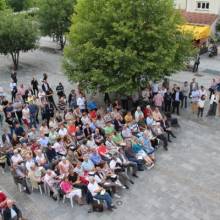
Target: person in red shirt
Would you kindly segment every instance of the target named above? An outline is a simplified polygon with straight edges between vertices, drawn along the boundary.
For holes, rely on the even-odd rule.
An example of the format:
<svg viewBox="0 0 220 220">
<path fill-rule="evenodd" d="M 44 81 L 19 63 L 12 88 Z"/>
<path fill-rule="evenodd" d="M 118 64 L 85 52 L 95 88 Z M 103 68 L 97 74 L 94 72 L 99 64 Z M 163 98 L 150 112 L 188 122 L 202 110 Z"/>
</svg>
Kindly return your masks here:
<svg viewBox="0 0 220 220">
<path fill-rule="evenodd" d="M 106 146 L 107 145 L 102 144 L 100 145 L 99 145 L 97 150 L 100 155 L 101 156 L 103 160 L 108 161 L 110 158 L 109 151 Z"/>
<path fill-rule="evenodd" d="M 143 112 L 144 114 L 145 119 L 146 118 L 150 116 L 151 114 L 152 116 L 152 111 L 150 105 L 147 105 Z"/>
<path fill-rule="evenodd" d="M 7 197 L 5 193 L 1 191 L 0 192 L 0 210 L 7 207 Z"/>
<path fill-rule="evenodd" d="M 67 132 L 68 130 L 69 135 L 74 136 L 76 131 L 76 127 L 73 121 L 70 121 L 67 127 Z"/>
</svg>

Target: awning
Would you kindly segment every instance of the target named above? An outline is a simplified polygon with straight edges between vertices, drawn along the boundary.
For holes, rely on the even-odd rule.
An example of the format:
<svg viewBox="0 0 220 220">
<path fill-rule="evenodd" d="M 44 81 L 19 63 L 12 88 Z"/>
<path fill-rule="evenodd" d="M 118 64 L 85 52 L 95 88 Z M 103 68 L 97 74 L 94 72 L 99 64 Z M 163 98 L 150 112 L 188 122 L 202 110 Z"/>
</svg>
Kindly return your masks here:
<svg viewBox="0 0 220 220">
<path fill-rule="evenodd" d="M 193 35 L 194 40 L 197 40 L 206 39 L 210 36 L 211 32 L 211 30 L 210 26 L 206 25 L 202 26 L 187 24 L 180 26 L 180 30 L 184 33 L 192 33 Z"/>
</svg>

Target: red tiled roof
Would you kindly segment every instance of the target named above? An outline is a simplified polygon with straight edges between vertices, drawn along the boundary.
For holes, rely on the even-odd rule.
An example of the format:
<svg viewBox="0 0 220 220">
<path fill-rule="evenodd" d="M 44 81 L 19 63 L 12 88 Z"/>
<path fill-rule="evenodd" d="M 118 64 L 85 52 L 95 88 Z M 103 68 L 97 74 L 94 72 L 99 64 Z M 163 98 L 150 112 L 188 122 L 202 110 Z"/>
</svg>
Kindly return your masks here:
<svg viewBox="0 0 220 220">
<path fill-rule="evenodd" d="M 194 24 L 207 25 L 211 25 L 215 22 L 218 17 L 219 16 L 214 14 L 202 13 L 188 12 L 184 10 L 182 10 L 181 13 L 182 15 L 188 23 Z"/>
</svg>

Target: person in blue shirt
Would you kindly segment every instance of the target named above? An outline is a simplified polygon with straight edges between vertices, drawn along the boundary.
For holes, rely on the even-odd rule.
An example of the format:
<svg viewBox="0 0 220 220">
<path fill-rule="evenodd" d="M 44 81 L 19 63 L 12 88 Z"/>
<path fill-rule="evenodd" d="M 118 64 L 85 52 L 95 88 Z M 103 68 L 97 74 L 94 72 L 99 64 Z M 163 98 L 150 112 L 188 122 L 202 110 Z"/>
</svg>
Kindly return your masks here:
<svg viewBox="0 0 220 220">
<path fill-rule="evenodd" d="M 89 172 L 93 170 L 94 168 L 94 164 L 91 159 L 90 160 L 88 156 L 84 156 L 83 160 L 84 160 L 82 163 L 82 167 L 84 171 Z"/>
<path fill-rule="evenodd" d="M 96 149 L 91 149 L 90 159 L 93 163 L 95 165 L 101 165 L 99 164 L 103 163 L 103 160 L 102 160 L 100 155 L 97 153 Z"/>
</svg>

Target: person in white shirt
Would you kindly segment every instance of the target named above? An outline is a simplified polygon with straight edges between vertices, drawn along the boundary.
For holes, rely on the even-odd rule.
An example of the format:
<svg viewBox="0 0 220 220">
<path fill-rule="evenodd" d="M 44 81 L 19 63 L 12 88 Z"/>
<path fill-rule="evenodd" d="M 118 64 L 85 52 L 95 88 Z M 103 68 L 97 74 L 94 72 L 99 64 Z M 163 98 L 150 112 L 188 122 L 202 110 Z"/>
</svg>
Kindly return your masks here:
<svg viewBox="0 0 220 220">
<path fill-rule="evenodd" d="M 200 99 L 204 94 L 205 98 L 205 100 L 207 96 L 207 92 L 205 88 L 203 87 L 205 86 L 201 86 L 199 91 L 200 95 Z"/>
<path fill-rule="evenodd" d="M 98 200 L 101 200 L 106 202 L 107 206 L 108 209 L 112 211 L 113 208 L 117 208 L 113 205 L 111 196 L 106 192 L 104 188 L 100 187 L 94 177 L 95 176 L 89 176 L 89 181 L 88 188 L 93 197 L 94 198 Z"/>
<path fill-rule="evenodd" d="M 43 181 L 46 187 L 47 185 L 53 193 L 53 196 L 55 199 L 58 194 L 58 192 L 55 186 L 56 183 L 60 182 L 60 181 L 57 176 L 55 172 L 51 170 L 48 169 L 46 172 L 45 176 L 43 177 Z"/>
<path fill-rule="evenodd" d="M 203 117 L 204 105 L 205 107 L 206 96 L 204 95 L 202 95 L 198 102 L 198 113 L 197 114 L 198 118 L 201 117 L 202 118 Z"/>
<path fill-rule="evenodd" d="M 79 107 L 81 111 L 85 110 L 85 98 L 80 94 L 78 98 L 77 99 L 77 104 Z"/>
<path fill-rule="evenodd" d="M 197 111 L 198 105 L 198 103 L 200 96 L 199 90 L 195 89 L 193 89 L 191 95 L 191 99 L 192 105 L 191 106 L 193 114 Z"/>
<path fill-rule="evenodd" d="M 58 132 L 58 135 L 61 137 L 63 137 L 67 135 L 68 133 L 67 129 L 65 128 L 63 124 L 62 125 L 61 123 L 60 128 Z"/>
<path fill-rule="evenodd" d="M 140 122 L 140 121 L 144 120 L 144 115 L 142 111 L 141 110 L 140 106 L 138 106 L 136 111 L 135 112 L 135 118 L 136 122 Z"/>
<path fill-rule="evenodd" d="M 209 110 L 207 116 L 215 116 L 216 114 L 217 109 L 218 99 L 216 92 L 214 91 L 212 95 L 211 94 L 210 105 Z"/>
<path fill-rule="evenodd" d="M 27 127 L 29 127 L 30 119 L 30 111 L 27 104 L 26 106 L 25 104 L 25 106 L 22 111 L 22 119 L 24 123 Z"/>
<path fill-rule="evenodd" d="M 23 162 L 23 159 L 21 155 L 19 154 L 17 149 L 14 150 L 14 154 L 11 158 L 11 162 L 12 160 L 13 165 L 19 164 L 19 163 Z"/>
</svg>

